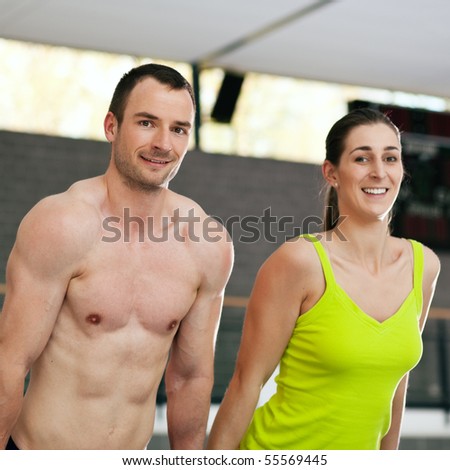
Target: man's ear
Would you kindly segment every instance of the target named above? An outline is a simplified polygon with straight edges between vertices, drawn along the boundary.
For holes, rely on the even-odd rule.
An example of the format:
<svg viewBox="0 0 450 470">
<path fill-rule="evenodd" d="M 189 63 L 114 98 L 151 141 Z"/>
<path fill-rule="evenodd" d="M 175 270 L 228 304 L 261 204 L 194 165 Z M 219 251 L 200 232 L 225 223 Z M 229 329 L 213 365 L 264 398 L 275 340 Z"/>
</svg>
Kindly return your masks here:
<svg viewBox="0 0 450 470">
<path fill-rule="evenodd" d="M 114 141 L 117 133 L 118 123 L 116 118 L 114 114 L 110 111 L 106 114 L 104 121 L 104 131 L 106 138 L 110 143 Z"/>
</svg>

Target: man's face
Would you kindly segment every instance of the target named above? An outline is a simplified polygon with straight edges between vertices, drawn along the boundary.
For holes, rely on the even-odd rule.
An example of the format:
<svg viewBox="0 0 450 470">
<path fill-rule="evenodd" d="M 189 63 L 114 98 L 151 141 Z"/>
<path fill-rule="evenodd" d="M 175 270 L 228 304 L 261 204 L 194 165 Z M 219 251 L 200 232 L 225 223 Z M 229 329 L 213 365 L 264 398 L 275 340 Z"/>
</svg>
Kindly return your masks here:
<svg viewBox="0 0 450 470">
<path fill-rule="evenodd" d="M 194 120 L 194 107 L 188 91 L 172 89 L 150 77 L 139 82 L 131 92 L 123 114 L 123 119 L 119 127 L 115 116 L 109 112 L 105 120 L 105 129 L 108 140 L 112 143 L 112 154 L 113 162 L 121 175 L 130 186 L 141 190 L 148 191 L 163 187 L 167 187 L 169 182 L 176 174 L 186 153 Z"/>
</svg>

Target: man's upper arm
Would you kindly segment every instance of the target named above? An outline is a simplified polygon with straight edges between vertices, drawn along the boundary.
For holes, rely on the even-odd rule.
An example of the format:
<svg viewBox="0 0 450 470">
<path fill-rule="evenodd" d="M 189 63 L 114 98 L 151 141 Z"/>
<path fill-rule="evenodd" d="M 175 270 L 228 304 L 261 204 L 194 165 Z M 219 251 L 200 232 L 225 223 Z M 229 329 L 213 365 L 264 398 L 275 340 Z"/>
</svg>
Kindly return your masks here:
<svg viewBox="0 0 450 470">
<path fill-rule="evenodd" d="M 42 201 L 29 212 L 20 225 L 15 243 L 7 264 L 6 281 L 6 293 L 3 311 L 0 317 L 0 345 L 4 354 L 14 358 L 14 362 L 23 366 L 26 371 L 43 350 L 49 338 L 66 293 L 67 286 L 76 269 L 81 254 L 80 249 L 83 244 L 78 241 L 79 230 L 72 214 L 68 213 L 67 207 L 57 199 L 50 198 Z"/>
<path fill-rule="evenodd" d="M 199 257 L 202 271 L 202 281 L 198 290 L 196 299 L 182 322 L 175 338 L 171 354 L 171 365 L 172 371 L 184 376 L 192 374 L 194 376 L 209 375 L 212 371 L 215 341 L 223 304 L 224 292 L 233 266 L 234 256 L 232 243 L 224 230 L 220 237 L 211 242 L 203 241 L 204 245 L 197 247 L 201 253 Z"/>
</svg>

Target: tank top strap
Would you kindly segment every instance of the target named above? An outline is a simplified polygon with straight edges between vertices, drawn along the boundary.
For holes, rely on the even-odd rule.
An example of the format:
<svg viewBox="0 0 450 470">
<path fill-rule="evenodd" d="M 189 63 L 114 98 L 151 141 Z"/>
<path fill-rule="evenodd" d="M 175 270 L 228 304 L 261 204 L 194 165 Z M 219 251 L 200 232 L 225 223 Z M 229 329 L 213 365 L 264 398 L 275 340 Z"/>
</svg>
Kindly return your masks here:
<svg viewBox="0 0 450 470">
<path fill-rule="evenodd" d="M 414 261 L 414 270 L 413 281 L 414 285 L 413 287 L 415 295 L 418 310 L 421 314 L 422 308 L 423 297 L 422 290 L 422 282 L 424 267 L 424 260 L 423 245 L 415 240 L 409 240 L 412 245 Z"/>
<path fill-rule="evenodd" d="M 330 260 L 323 245 L 317 237 L 317 236 L 310 234 L 304 234 L 300 236 L 312 242 L 315 248 L 321 263 L 326 283 L 327 288 L 334 287 L 336 283 Z"/>
</svg>

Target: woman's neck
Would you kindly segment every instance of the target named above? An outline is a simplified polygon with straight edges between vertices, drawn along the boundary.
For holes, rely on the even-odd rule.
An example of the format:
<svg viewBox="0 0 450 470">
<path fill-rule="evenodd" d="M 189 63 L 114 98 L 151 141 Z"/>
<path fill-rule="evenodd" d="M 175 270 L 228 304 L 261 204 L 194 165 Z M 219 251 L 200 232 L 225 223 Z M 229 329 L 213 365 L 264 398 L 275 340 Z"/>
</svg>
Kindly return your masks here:
<svg viewBox="0 0 450 470">
<path fill-rule="evenodd" d="M 391 238 L 389 232 L 387 220 L 379 221 L 375 221 L 372 223 L 360 223 L 347 217 L 332 230 L 330 240 L 332 247 L 330 247 L 335 254 L 363 265 L 372 272 L 378 272 L 381 268 L 382 264 L 391 257 L 388 248 L 388 242 Z"/>
</svg>

